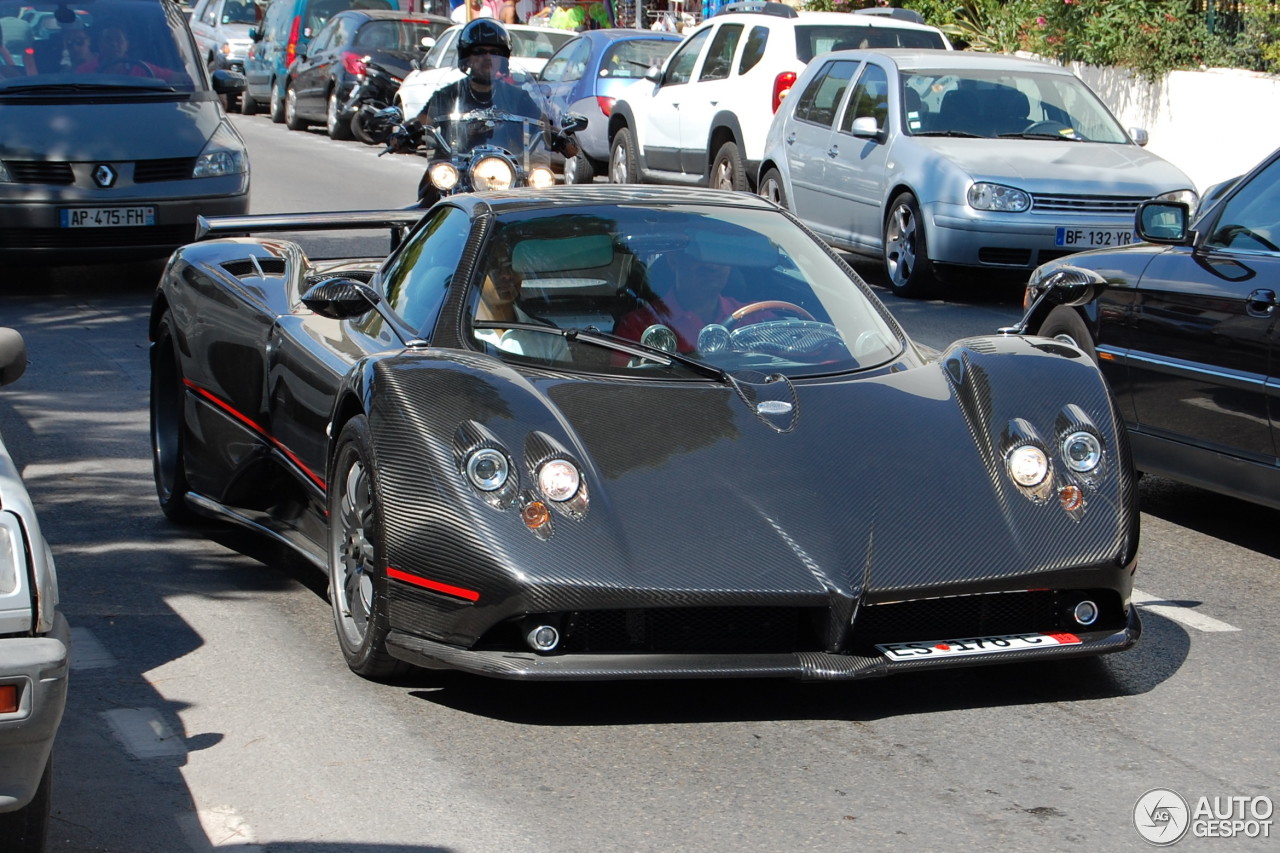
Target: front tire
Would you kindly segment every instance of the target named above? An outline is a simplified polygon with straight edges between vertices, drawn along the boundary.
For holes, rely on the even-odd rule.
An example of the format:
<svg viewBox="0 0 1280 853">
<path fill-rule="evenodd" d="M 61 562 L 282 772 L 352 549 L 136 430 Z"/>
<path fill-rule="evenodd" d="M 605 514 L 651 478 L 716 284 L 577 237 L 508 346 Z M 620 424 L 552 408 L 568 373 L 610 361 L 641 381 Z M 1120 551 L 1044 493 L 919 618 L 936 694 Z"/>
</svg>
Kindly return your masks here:
<svg viewBox="0 0 1280 853">
<path fill-rule="evenodd" d="M 299 131 L 304 130 L 309 126 L 310 122 L 299 117 L 297 113 L 297 96 L 296 89 L 290 85 L 286 88 L 285 105 L 285 124 L 288 129 L 294 131 Z"/>
<path fill-rule="evenodd" d="M 584 153 L 580 152 L 576 156 L 565 161 L 564 178 L 566 184 L 588 184 L 593 182 L 595 177 L 595 170 Z"/>
<path fill-rule="evenodd" d="M 731 141 L 723 144 L 718 150 L 712 163 L 709 185 L 711 188 L 732 191 L 750 191 L 750 186 L 738 145 Z"/>
<path fill-rule="evenodd" d="M 618 130 L 613 139 L 610 151 L 609 182 L 617 184 L 639 183 L 638 157 L 632 132 L 627 127 L 623 127 Z"/>
<path fill-rule="evenodd" d="M 788 209 L 786 194 L 780 173 L 776 168 L 771 168 L 764 174 L 759 186 L 758 194 L 784 209 Z"/>
<path fill-rule="evenodd" d="M 381 499 L 378 476 L 367 419 L 362 415 L 349 420 L 339 435 L 334 458 L 334 475 L 328 495 L 330 599 L 340 646 L 349 668 L 358 675 L 371 680 L 389 680 L 403 675 L 412 668 L 409 664 L 391 657 L 386 649 L 389 621 L 386 610 L 386 560 Z"/>
<path fill-rule="evenodd" d="M 1098 360 L 1093 337 L 1080 314 L 1069 306 L 1056 306 L 1049 313 L 1037 333 L 1041 336 L 1053 338 L 1075 346 L 1088 355 L 1096 365 Z"/>
<path fill-rule="evenodd" d="M 239 95 L 239 110 L 242 115 L 249 116 L 255 115 L 259 110 L 259 104 L 246 90 Z"/>
<path fill-rule="evenodd" d="M 329 93 L 326 114 L 326 128 L 329 138 L 336 140 L 348 140 L 352 138 L 351 124 L 350 120 L 345 121 L 341 120 L 341 106 L 335 89 Z"/>
<path fill-rule="evenodd" d="M 895 295 L 906 298 L 921 298 L 931 295 L 938 283 L 927 253 L 927 240 L 917 201 L 911 193 L 900 193 L 891 203 L 884 227 L 884 264 L 889 286 Z"/>
<path fill-rule="evenodd" d="M 277 124 L 285 122 L 285 102 L 277 81 L 272 81 L 269 105 L 269 116 L 272 122 Z"/>
<path fill-rule="evenodd" d="M 185 405 L 186 391 L 176 343 L 176 336 L 171 315 L 167 314 L 161 319 L 151 353 L 150 430 L 153 462 L 153 474 L 160 507 L 165 516 L 175 524 L 189 524 L 195 517 L 186 501 L 189 485 L 185 462 Z"/>
</svg>

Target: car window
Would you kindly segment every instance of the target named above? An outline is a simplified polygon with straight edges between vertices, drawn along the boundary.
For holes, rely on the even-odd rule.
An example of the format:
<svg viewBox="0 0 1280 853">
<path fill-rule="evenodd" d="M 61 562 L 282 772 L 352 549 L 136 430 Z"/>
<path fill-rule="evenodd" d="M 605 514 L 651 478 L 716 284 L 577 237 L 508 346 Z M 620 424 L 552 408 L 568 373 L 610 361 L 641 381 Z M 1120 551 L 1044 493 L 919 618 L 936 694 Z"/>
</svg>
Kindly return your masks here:
<svg viewBox="0 0 1280 853">
<path fill-rule="evenodd" d="M 769 35 L 769 28 L 762 26 L 755 26 L 749 32 L 741 54 L 738 70 L 738 74 L 744 74 L 756 65 L 763 58 Z"/>
<path fill-rule="evenodd" d="M 599 76 L 626 79 L 642 78 L 650 67 L 660 67 L 678 44 L 678 39 L 632 39 L 612 44 L 608 47 L 600 64 Z"/>
<path fill-rule="evenodd" d="M 731 71 L 733 58 L 743 30 L 740 24 L 727 24 L 720 27 L 712 39 L 699 76 L 700 81 L 727 79 Z"/>
<path fill-rule="evenodd" d="M 542 72 L 541 77 L 546 82 L 568 82 L 580 79 L 584 72 L 591 50 L 590 41 L 585 38 L 577 38 L 567 43 L 557 51 L 547 63 Z"/>
<path fill-rule="evenodd" d="M 887 102 L 888 84 L 887 75 L 883 68 L 872 63 L 865 63 L 863 71 L 858 80 L 841 122 L 840 129 L 847 132 L 851 130 L 854 120 L 869 117 L 875 119 L 877 126 L 884 129 L 887 121 Z"/>
<path fill-rule="evenodd" d="M 546 29 L 538 30 L 509 30 L 512 41 L 512 55 L 518 57 L 546 59 L 550 58 L 558 48 L 574 38 L 574 32 Z"/>
<path fill-rule="evenodd" d="M 457 28 L 446 31 L 428 52 L 422 64 L 424 68 L 435 68 L 440 67 L 450 60 L 449 57 L 456 59 L 456 52 L 452 52 L 458 32 Z"/>
<path fill-rule="evenodd" d="M 859 65 L 859 62 L 842 60 L 827 63 L 811 81 L 800 95 L 794 113 L 796 119 L 828 127 L 834 126 L 836 115 L 848 85 Z"/>
<path fill-rule="evenodd" d="M 216 25 L 218 18 L 218 7 L 219 3 L 214 0 L 212 2 L 206 3 L 195 18 L 202 23 L 211 26 Z"/>
<path fill-rule="evenodd" d="M 331 21 L 317 33 L 309 50 L 310 54 L 316 55 L 330 47 L 336 41 L 340 42 L 340 38 L 336 37 L 342 23 L 343 19 L 338 18 Z"/>
<path fill-rule="evenodd" d="M 662 79 L 662 85 L 675 85 L 687 83 L 691 79 L 694 66 L 703 45 L 710 36 L 712 28 L 704 28 L 688 37 L 673 54 Z"/>
<path fill-rule="evenodd" d="M 221 6 L 219 21 L 224 24 L 229 23 L 254 24 L 257 20 L 256 4 L 248 0 L 227 0 Z"/>
<path fill-rule="evenodd" d="M 1244 185 L 1226 202 L 1206 242 L 1207 246 L 1226 249 L 1280 253 L 1280 200 L 1280 160 L 1273 160 L 1270 164 Z"/>
<path fill-rule="evenodd" d="M 911 30 L 895 28 L 837 24 L 822 25 L 799 25 L 795 27 L 796 51 L 797 58 L 807 63 L 815 57 L 833 50 L 901 47 L 921 49 L 945 49 L 945 41 L 939 33 L 927 30 Z"/>
<path fill-rule="evenodd" d="M 424 332 L 433 324 L 447 291 L 471 229 L 470 216 L 456 207 L 445 206 L 430 215 L 430 219 L 412 235 L 394 256 L 388 260 L 381 279 L 384 294 L 393 311 L 412 328 Z M 376 335 L 378 330 L 371 325 L 369 332 Z"/>
</svg>

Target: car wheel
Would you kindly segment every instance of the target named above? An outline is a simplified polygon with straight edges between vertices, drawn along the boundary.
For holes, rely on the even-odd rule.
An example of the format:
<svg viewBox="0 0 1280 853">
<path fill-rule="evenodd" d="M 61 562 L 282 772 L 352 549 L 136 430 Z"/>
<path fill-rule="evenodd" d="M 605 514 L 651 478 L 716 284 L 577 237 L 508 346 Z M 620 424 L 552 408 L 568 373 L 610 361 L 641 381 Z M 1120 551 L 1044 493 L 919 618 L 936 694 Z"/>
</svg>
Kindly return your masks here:
<svg viewBox="0 0 1280 853">
<path fill-rule="evenodd" d="M 50 755 L 32 800 L 24 807 L 15 811 L 0 813 L 0 837 L 5 841 L 4 850 L 8 853 L 40 853 L 44 852 L 50 811 L 52 776 L 52 757 Z"/>
<path fill-rule="evenodd" d="M 271 87 L 268 115 L 273 123 L 283 123 L 285 120 L 285 103 L 283 99 L 277 82 L 273 81 Z"/>
<path fill-rule="evenodd" d="M 742 160 L 737 143 L 731 141 L 725 143 L 720 147 L 713 160 L 709 184 L 710 188 L 737 191 L 749 191 L 750 187 L 746 174 L 745 166 Z"/>
<path fill-rule="evenodd" d="M 255 115 L 258 112 L 259 106 L 258 102 L 250 95 L 247 90 L 242 92 L 239 97 L 239 110 L 242 115 L 249 116 Z"/>
<path fill-rule="evenodd" d="M 285 103 L 285 124 L 288 129 L 296 131 L 304 130 L 309 126 L 310 122 L 299 117 L 297 113 L 297 98 L 296 89 L 289 85 L 286 90 Z"/>
<path fill-rule="evenodd" d="M 758 194 L 782 208 L 787 210 L 787 200 L 780 173 L 776 168 L 771 168 L 764 175 L 759 186 Z"/>
<path fill-rule="evenodd" d="M 351 127 L 351 122 L 341 120 L 341 107 L 336 90 L 329 93 L 326 115 L 326 129 L 330 138 L 336 140 L 347 140 L 352 138 Z"/>
<path fill-rule="evenodd" d="M 580 152 L 574 157 L 565 161 L 564 178 L 566 184 L 584 184 L 593 183 L 595 176 L 595 171 L 585 154 Z"/>
<path fill-rule="evenodd" d="M 893 199 L 884 225 L 884 263 L 889 286 L 893 293 L 903 298 L 920 298 L 930 295 L 936 287 L 937 282 L 927 254 L 927 241 L 916 198 L 911 193 L 902 193 Z"/>
<path fill-rule="evenodd" d="M 1098 360 L 1092 335 L 1080 314 L 1069 306 L 1056 306 L 1049 313 L 1037 334 L 1055 339 L 1075 346 L 1088 355 L 1096 364 Z"/>
<path fill-rule="evenodd" d="M 610 183 L 619 184 L 625 184 L 639 182 L 639 176 L 638 157 L 630 128 L 623 127 L 618 130 L 613 139 L 610 151 L 610 160 L 608 176 Z"/>
<path fill-rule="evenodd" d="M 171 316 L 166 314 L 161 320 L 151 352 L 150 428 L 153 463 L 153 474 L 160 507 L 167 518 L 174 523 L 185 524 L 193 520 L 194 515 L 186 502 L 189 486 L 185 464 L 185 388 Z"/>
<path fill-rule="evenodd" d="M 410 665 L 388 655 L 385 643 L 389 628 L 386 606 L 386 589 L 384 535 L 378 475 L 366 418 L 358 415 L 346 424 L 339 435 L 334 460 L 334 479 L 328 494 L 330 597 L 339 642 L 349 668 L 358 675 L 373 680 L 397 678 L 411 669 Z"/>
</svg>

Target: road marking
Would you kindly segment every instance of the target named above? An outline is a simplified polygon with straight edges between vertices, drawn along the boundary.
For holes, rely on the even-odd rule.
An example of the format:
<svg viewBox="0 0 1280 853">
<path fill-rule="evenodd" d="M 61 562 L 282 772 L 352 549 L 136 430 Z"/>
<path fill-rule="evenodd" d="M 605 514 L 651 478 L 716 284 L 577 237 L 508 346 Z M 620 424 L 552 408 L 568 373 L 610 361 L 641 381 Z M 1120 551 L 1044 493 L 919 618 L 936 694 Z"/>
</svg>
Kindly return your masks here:
<svg viewBox="0 0 1280 853">
<path fill-rule="evenodd" d="M 1189 605 L 1158 598 L 1134 588 L 1131 598 L 1132 602 L 1145 610 L 1164 617 L 1183 625 L 1206 632 L 1233 632 L 1241 629 L 1191 609 Z"/>
<path fill-rule="evenodd" d="M 71 669 L 78 670 L 108 668 L 117 665 L 117 661 L 88 628 L 72 627 L 71 632 Z"/>
<path fill-rule="evenodd" d="M 191 849 L 197 853 L 232 848 L 238 853 L 258 853 L 264 849 L 257 845 L 252 829 L 233 807 L 224 805 L 180 815 L 178 821 Z"/>
<path fill-rule="evenodd" d="M 151 708 L 124 708 L 101 712 L 104 718 L 128 751 L 140 759 L 186 755 L 187 750 L 184 741 L 165 724 L 156 710 Z"/>
</svg>

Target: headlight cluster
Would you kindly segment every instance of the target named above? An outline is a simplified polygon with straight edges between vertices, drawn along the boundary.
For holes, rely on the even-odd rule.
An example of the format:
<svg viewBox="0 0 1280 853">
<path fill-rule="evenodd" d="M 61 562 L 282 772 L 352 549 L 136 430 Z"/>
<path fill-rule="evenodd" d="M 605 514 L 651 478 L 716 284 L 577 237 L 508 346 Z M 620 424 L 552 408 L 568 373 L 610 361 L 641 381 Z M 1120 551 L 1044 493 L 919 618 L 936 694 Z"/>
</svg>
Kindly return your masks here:
<svg viewBox="0 0 1280 853">
<path fill-rule="evenodd" d="M 970 187 L 967 194 L 967 199 L 970 206 L 977 210 L 1001 212 L 1023 212 L 1031 208 L 1031 197 L 1025 191 L 1002 185 L 984 182 L 977 182 Z"/>
<path fill-rule="evenodd" d="M 1097 432 L 1079 407 L 1071 405 L 1064 409 L 1056 430 L 1057 440 L 1043 441 L 1026 420 L 1017 419 L 1009 424 L 1002 441 L 1006 471 L 1011 481 L 1030 499 L 1037 503 L 1045 503 L 1055 493 L 1061 507 L 1076 518 L 1083 509 L 1085 492 L 1094 487 L 1105 458 L 1105 449 Z M 1055 476 L 1055 465 L 1062 465 L 1062 473 Z"/>
<path fill-rule="evenodd" d="M 192 173 L 192 178 L 217 177 L 245 174 L 248 168 L 246 151 L 243 142 L 224 124 L 218 127 L 201 153 L 197 158 Z"/>
</svg>

